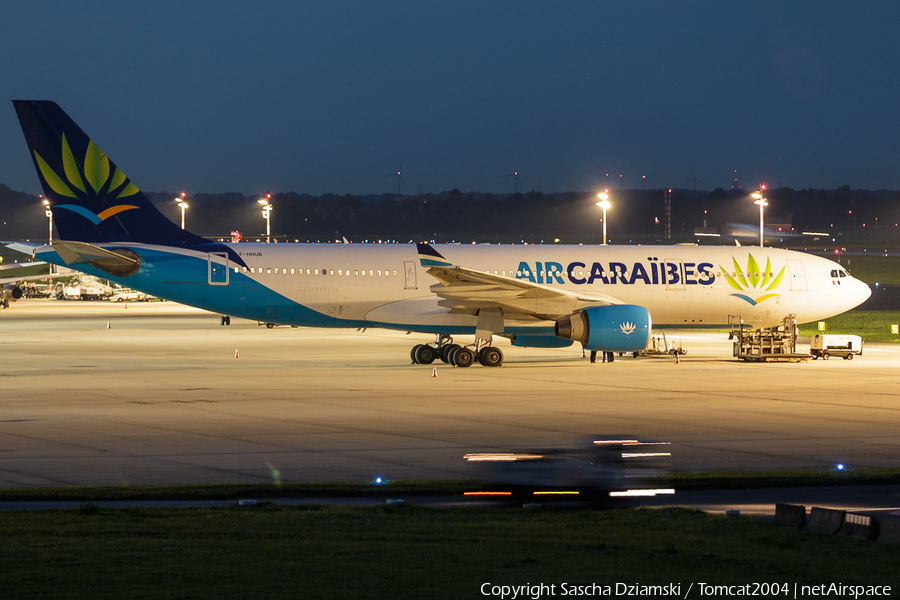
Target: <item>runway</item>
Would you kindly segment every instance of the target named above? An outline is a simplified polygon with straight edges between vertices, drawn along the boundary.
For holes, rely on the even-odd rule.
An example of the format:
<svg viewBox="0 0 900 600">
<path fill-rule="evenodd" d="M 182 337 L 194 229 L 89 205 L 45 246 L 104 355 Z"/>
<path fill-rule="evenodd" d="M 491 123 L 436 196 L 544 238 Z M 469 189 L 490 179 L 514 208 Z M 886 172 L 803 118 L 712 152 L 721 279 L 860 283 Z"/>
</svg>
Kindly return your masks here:
<svg viewBox="0 0 900 600">
<path fill-rule="evenodd" d="M 23 300 L 0 312 L 0 486 L 347 480 L 468 477 L 464 453 L 563 446 L 590 435 L 626 435 L 670 441 L 674 470 L 789 469 L 828 468 L 841 461 L 850 468 L 897 466 L 900 448 L 900 344 L 867 344 L 863 357 L 798 364 L 743 364 L 733 359 L 726 333 L 668 332 L 669 341 L 680 340 L 689 353 L 678 366 L 670 358 L 620 359 L 611 364 L 590 364 L 577 349 L 530 350 L 499 343 L 506 356 L 503 368 L 453 368 L 438 362 L 436 379 L 430 366 L 409 364 L 409 348 L 431 337 L 383 330 L 351 331 L 259 327 L 256 323 L 234 319 L 229 327 L 221 326 L 216 315 L 170 303 L 124 304 Z"/>
</svg>

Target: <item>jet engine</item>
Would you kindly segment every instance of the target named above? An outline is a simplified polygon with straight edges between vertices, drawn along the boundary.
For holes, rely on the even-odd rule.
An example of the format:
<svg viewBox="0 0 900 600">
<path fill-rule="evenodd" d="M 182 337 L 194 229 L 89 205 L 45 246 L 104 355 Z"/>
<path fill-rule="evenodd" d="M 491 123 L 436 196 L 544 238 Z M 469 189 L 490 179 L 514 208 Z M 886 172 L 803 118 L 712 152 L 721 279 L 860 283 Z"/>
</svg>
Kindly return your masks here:
<svg viewBox="0 0 900 600">
<path fill-rule="evenodd" d="M 591 350 L 617 352 L 636 352 L 644 349 L 648 342 L 652 327 L 649 311 L 645 307 L 634 305 L 610 305 L 589 307 L 557 320 L 555 326 L 555 333 L 559 337 L 583 343 L 584 349 Z"/>
<path fill-rule="evenodd" d="M 23 297 L 23 291 L 18 285 L 4 284 L 0 293 L 0 304 L 4 308 L 9 308 L 10 303 Z"/>
</svg>

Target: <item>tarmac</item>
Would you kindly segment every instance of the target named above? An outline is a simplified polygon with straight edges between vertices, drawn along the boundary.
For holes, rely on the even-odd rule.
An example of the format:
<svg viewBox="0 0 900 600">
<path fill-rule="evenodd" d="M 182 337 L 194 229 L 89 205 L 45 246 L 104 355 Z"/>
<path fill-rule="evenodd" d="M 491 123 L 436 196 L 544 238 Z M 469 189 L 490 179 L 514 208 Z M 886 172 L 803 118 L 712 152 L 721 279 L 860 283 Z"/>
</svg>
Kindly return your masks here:
<svg viewBox="0 0 900 600">
<path fill-rule="evenodd" d="M 806 363 L 741 363 L 732 357 L 732 346 L 723 332 L 667 331 L 668 341 L 679 341 L 689 353 L 676 365 L 673 358 L 619 358 L 610 364 L 590 364 L 579 349 L 521 349 L 499 341 L 506 358 L 502 368 L 436 366 L 410 364 L 409 349 L 432 336 L 370 329 L 365 332 L 281 327 L 270 329 L 236 318 L 223 327 L 217 315 L 171 303 L 127 303 L 21 300 L 0 313 L 0 487 L 24 486 L 352 480 L 470 477 L 463 454 L 573 446 L 592 436 L 627 436 L 671 442 L 671 467 L 678 471 L 823 469 L 842 463 L 848 468 L 895 467 L 900 463 L 900 344 L 867 343 L 864 354 L 854 360 L 810 361 Z"/>
</svg>

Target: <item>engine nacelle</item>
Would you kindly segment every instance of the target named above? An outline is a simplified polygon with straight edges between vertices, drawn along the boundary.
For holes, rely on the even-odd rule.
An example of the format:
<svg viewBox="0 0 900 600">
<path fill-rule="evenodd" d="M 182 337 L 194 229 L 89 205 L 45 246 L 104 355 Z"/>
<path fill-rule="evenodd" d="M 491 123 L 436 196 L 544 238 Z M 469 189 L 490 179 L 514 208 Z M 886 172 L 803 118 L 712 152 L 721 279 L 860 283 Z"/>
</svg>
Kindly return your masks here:
<svg viewBox="0 0 900 600">
<path fill-rule="evenodd" d="M 618 352 L 636 352 L 644 349 L 648 343 L 652 327 L 649 311 L 645 307 L 634 305 L 609 305 L 589 307 L 562 318 L 556 322 L 555 333 L 559 337 L 581 342 L 586 350 Z"/>
<path fill-rule="evenodd" d="M 4 308 L 8 308 L 10 303 L 22 298 L 23 296 L 23 291 L 18 285 L 4 284 L 0 293 L 0 303 Z"/>
</svg>

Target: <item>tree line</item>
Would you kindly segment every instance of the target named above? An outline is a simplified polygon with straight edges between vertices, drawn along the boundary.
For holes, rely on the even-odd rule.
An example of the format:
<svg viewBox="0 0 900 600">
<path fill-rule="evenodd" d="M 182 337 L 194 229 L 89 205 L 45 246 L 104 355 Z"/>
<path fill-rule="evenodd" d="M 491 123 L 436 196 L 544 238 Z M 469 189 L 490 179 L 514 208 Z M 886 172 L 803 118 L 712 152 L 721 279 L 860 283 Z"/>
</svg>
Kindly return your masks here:
<svg viewBox="0 0 900 600">
<path fill-rule="evenodd" d="M 454 190 L 408 197 L 393 194 L 347 195 L 324 194 L 320 196 L 291 192 L 272 193 L 271 233 L 282 240 L 325 241 L 346 238 L 355 241 L 436 239 L 440 241 L 471 241 L 538 242 L 595 243 L 602 234 L 601 215 L 594 192 L 584 192 L 492 194 Z M 767 191 L 766 223 L 788 225 L 798 231 L 820 231 L 838 236 L 867 234 L 900 245 L 900 192 L 855 190 L 845 186 L 833 190 L 780 188 Z M 706 191 L 676 189 L 671 192 L 671 216 L 673 241 L 693 240 L 695 230 L 719 231 L 728 223 L 758 224 L 759 214 L 747 190 L 718 190 Z M 266 224 L 257 201 L 262 195 L 198 193 L 188 197 L 187 228 L 199 234 L 214 237 L 225 237 L 239 230 L 247 241 L 264 236 Z M 608 229 L 612 243 L 663 239 L 665 231 L 664 190 L 611 190 Z M 47 239 L 47 220 L 38 197 L 0 185 L 1 239 Z M 180 224 L 180 211 L 175 202 L 176 192 L 145 192 L 149 199 L 173 221 Z"/>
</svg>

